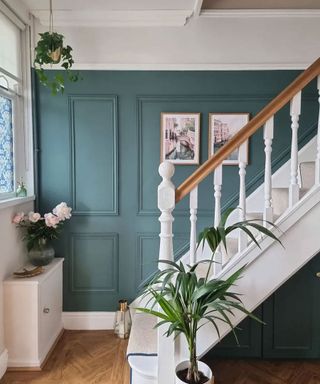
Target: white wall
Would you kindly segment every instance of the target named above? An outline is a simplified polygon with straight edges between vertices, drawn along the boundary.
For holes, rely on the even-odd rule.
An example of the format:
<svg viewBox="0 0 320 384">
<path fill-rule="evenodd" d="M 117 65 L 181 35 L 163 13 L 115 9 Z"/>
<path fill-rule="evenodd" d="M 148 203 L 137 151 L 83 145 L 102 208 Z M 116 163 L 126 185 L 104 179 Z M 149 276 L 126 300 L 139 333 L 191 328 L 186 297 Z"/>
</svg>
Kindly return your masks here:
<svg viewBox="0 0 320 384">
<path fill-rule="evenodd" d="M 5 207 L 6 203 L 0 201 L 0 379 L 6 370 L 7 358 L 5 340 L 3 304 L 3 280 L 26 263 L 26 252 L 21 238 L 21 234 L 12 222 L 12 219 L 15 213 L 21 211 L 27 212 L 33 209 L 33 201 L 18 205 Z M 30 108 L 26 113 L 26 124 L 24 133 L 19 132 L 18 137 L 23 136 L 26 145 L 18 147 L 19 156 L 24 159 L 19 170 L 19 174 L 24 175 L 24 179 L 27 184 L 28 189 L 31 194 L 33 193 L 32 166 L 33 157 L 32 154 L 25 156 L 25 147 L 32 148 L 32 135 L 30 123 L 31 119 Z M 25 22 L 27 22 L 29 18 L 28 12 L 25 6 L 18 0 L 0 0 L 0 8 L 9 18 L 15 22 L 16 17 Z M 30 102 L 30 92 L 28 92 L 28 97 L 26 97 L 26 107 Z M 27 85 L 30 76 L 24 74 Z"/>
<path fill-rule="evenodd" d="M 1 377 L 3 360 L 1 358 L 5 348 L 3 320 L 3 292 L 2 281 L 16 270 L 25 264 L 27 260 L 25 246 L 21 239 L 21 234 L 12 222 L 14 214 L 22 211 L 26 213 L 33 209 L 33 201 L 5 208 L 2 201 L 0 204 L 0 379 Z M 19 131 L 17 134 L 23 136 L 24 145 L 17 148 L 19 154 L 25 161 L 21 161 L 19 173 L 24 176 L 24 180 L 26 183 L 29 194 L 33 195 L 33 158 L 32 149 L 33 145 L 32 140 L 31 97 L 30 72 L 28 69 L 30 65 L 29 59 L 26 58 L 24 62 L 23 75 L 26 85 L 27 90 L 25 100 L 25 111 L 24 120 L 25 118 L 24 132 Z M 0 0 L 0 9 L 8 15 L 8 8 L 21 20 L 26 24 L 29 20 L 29 14 L 27 9 L 21 0 Z M 27 43 L 28 33 L 23 35 Z M 29 44 L 26 44 L 26 51 Z M 28 150 L 28 155 L 24 154 Z M 26 54 L 27 58 L 30 55 Z"/>
<path fill-rule="evenodd" d="M 21 232 L 12 223 L 12 219 L 15 213 L 22 211 L 26 213 L 33 209 L 33 201 L 17 206 L 0 209 L 0 283 L 1 281 L 0 288 L 0 357 L 5 349 L 3 312 L 3 290 L 2 281 L 20 267 L 26 263 L 26 252 L 21 237 Z"/>
<path fill-rule="evenodd" d="M 319 56 L 320 48 L 320 14 L 316 13 L 314 17 L 310 16 L 254 17 L 243 16 L 225 17 L 192 17 L 186 26 L 176 27 L 116 27 L 112 28 L 100 27 L 58 27 L 55 29 L 65 35 L 68 43 L 74 48 L 75 67 L 87 69 L 277 69 L 304 68 L 311 63 Z M 36 32 L 47 29 L 36 22 Z"/>
</svg>

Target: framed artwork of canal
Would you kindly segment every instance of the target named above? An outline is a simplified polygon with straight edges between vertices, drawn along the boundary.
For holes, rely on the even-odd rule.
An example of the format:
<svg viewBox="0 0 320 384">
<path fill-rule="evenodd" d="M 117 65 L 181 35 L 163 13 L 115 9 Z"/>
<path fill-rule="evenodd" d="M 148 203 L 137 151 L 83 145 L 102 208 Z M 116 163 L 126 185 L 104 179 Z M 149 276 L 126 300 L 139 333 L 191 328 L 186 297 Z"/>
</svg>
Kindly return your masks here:
<svg viewBox="0 0 320 384">
<path fill-rule="evenodd" d="M 175 164 L 186 165 L 195 164 L 199 164 L 200 129 L 200 113 L 171 113 L 161 112 L 161 136 L 160 159 L 161 162 L 167 160 Z"/>
<path fill-rule="evenodd" d="M 225 144 L 242 128 L 248 123 L 249 119 L 249 113 L 209 113 L 209 137 L 208 144 L 209 142 L 208 154 L 209 158 L 213 155 Z M 249 144 L 248 140 L 247 140 L 225 160 L 223 162 L 224 165 L 237 165 L 241 162 L 248 164 Z"/>
</svg>

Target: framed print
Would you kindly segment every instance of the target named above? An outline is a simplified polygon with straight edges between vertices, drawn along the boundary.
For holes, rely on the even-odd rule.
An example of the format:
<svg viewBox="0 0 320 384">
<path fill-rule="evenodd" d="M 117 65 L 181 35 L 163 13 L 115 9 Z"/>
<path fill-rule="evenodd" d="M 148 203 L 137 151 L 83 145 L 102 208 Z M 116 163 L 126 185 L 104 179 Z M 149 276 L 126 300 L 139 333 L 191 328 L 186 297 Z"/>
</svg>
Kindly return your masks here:
<svg viewBox="0 0 320 384">
<path fill-rule="evenodd" d="M 192 164 L 199 164 L 199 148 L 200 126 L 200 113 L 167 113 L 163 112 L 161 115 L 161 136 L 160 161 L 168 160 L 175 164 L 187 165 Z"/>
<path fill-rule="evenodd" d="M 249 119 L 249 113 L 209 113 L 209 148 L 208 152 L 209 158 L 220 148 L 225 144 L 242 128 L 248 123 Z M 240 147 L 229 156 L 229 158 L 223 161 L 223 165 L 238 165 L 239 161 Z M 243 144 L 241 146 L 241 150 L 243 154 L 244 158 L 242 160 L 248 164 L 248 157 L 249 145 L 248 140 Z"/>
</svg>

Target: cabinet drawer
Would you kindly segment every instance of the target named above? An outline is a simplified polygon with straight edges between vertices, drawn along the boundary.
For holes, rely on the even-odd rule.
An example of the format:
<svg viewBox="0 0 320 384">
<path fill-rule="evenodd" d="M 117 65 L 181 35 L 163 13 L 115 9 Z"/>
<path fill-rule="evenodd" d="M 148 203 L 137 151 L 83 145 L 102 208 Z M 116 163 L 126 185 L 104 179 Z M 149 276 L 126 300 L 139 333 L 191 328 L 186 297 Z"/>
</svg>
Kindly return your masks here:
<svg viewBox="0 0 320 384">
<path fill-rule="evenodd" d="M 39 352 L 41 357 L 47 354 L 53 342 L 62 328 L 62 322 L 61 318 L 62 308 L 62 279 L 61 266 L 44 281 L 41 284 L 39 292 Z"/>
</svg>

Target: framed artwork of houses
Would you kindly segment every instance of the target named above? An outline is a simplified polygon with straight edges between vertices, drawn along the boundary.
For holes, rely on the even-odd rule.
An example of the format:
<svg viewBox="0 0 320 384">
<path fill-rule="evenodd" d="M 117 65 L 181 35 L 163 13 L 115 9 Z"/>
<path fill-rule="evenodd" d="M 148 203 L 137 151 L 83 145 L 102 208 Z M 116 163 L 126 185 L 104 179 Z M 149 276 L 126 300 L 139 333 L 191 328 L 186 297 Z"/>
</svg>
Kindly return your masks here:
<svg viewBox="0 0 320 384">
<path fill-rule="evenodd" d="M 248 123 L 249 119 L 249 113 L 209 113 L 209 145 L 208 152 L 209 158 L 217 152 L 217 150 L 227 143 L 236 133 Z M 240 149 L 238 148 L 222 163 L 225 165 L 238 165 L 239 161 Z M 249 144 L 248 140 L 243 144 L 241 146 L 241 153 L 244 154 L 241 160 L 246 163 L 248 163 Z"/>
<path fill-rule="evenodd" d="M 200 113 L 169 113 L 163 112 L 161 115 L 161 136 L 160 159 L 161 162 L 167 160 L 175 164 L 187 165 L 192 164 L 199 164 L 200 129 Z"/>
</svg>

